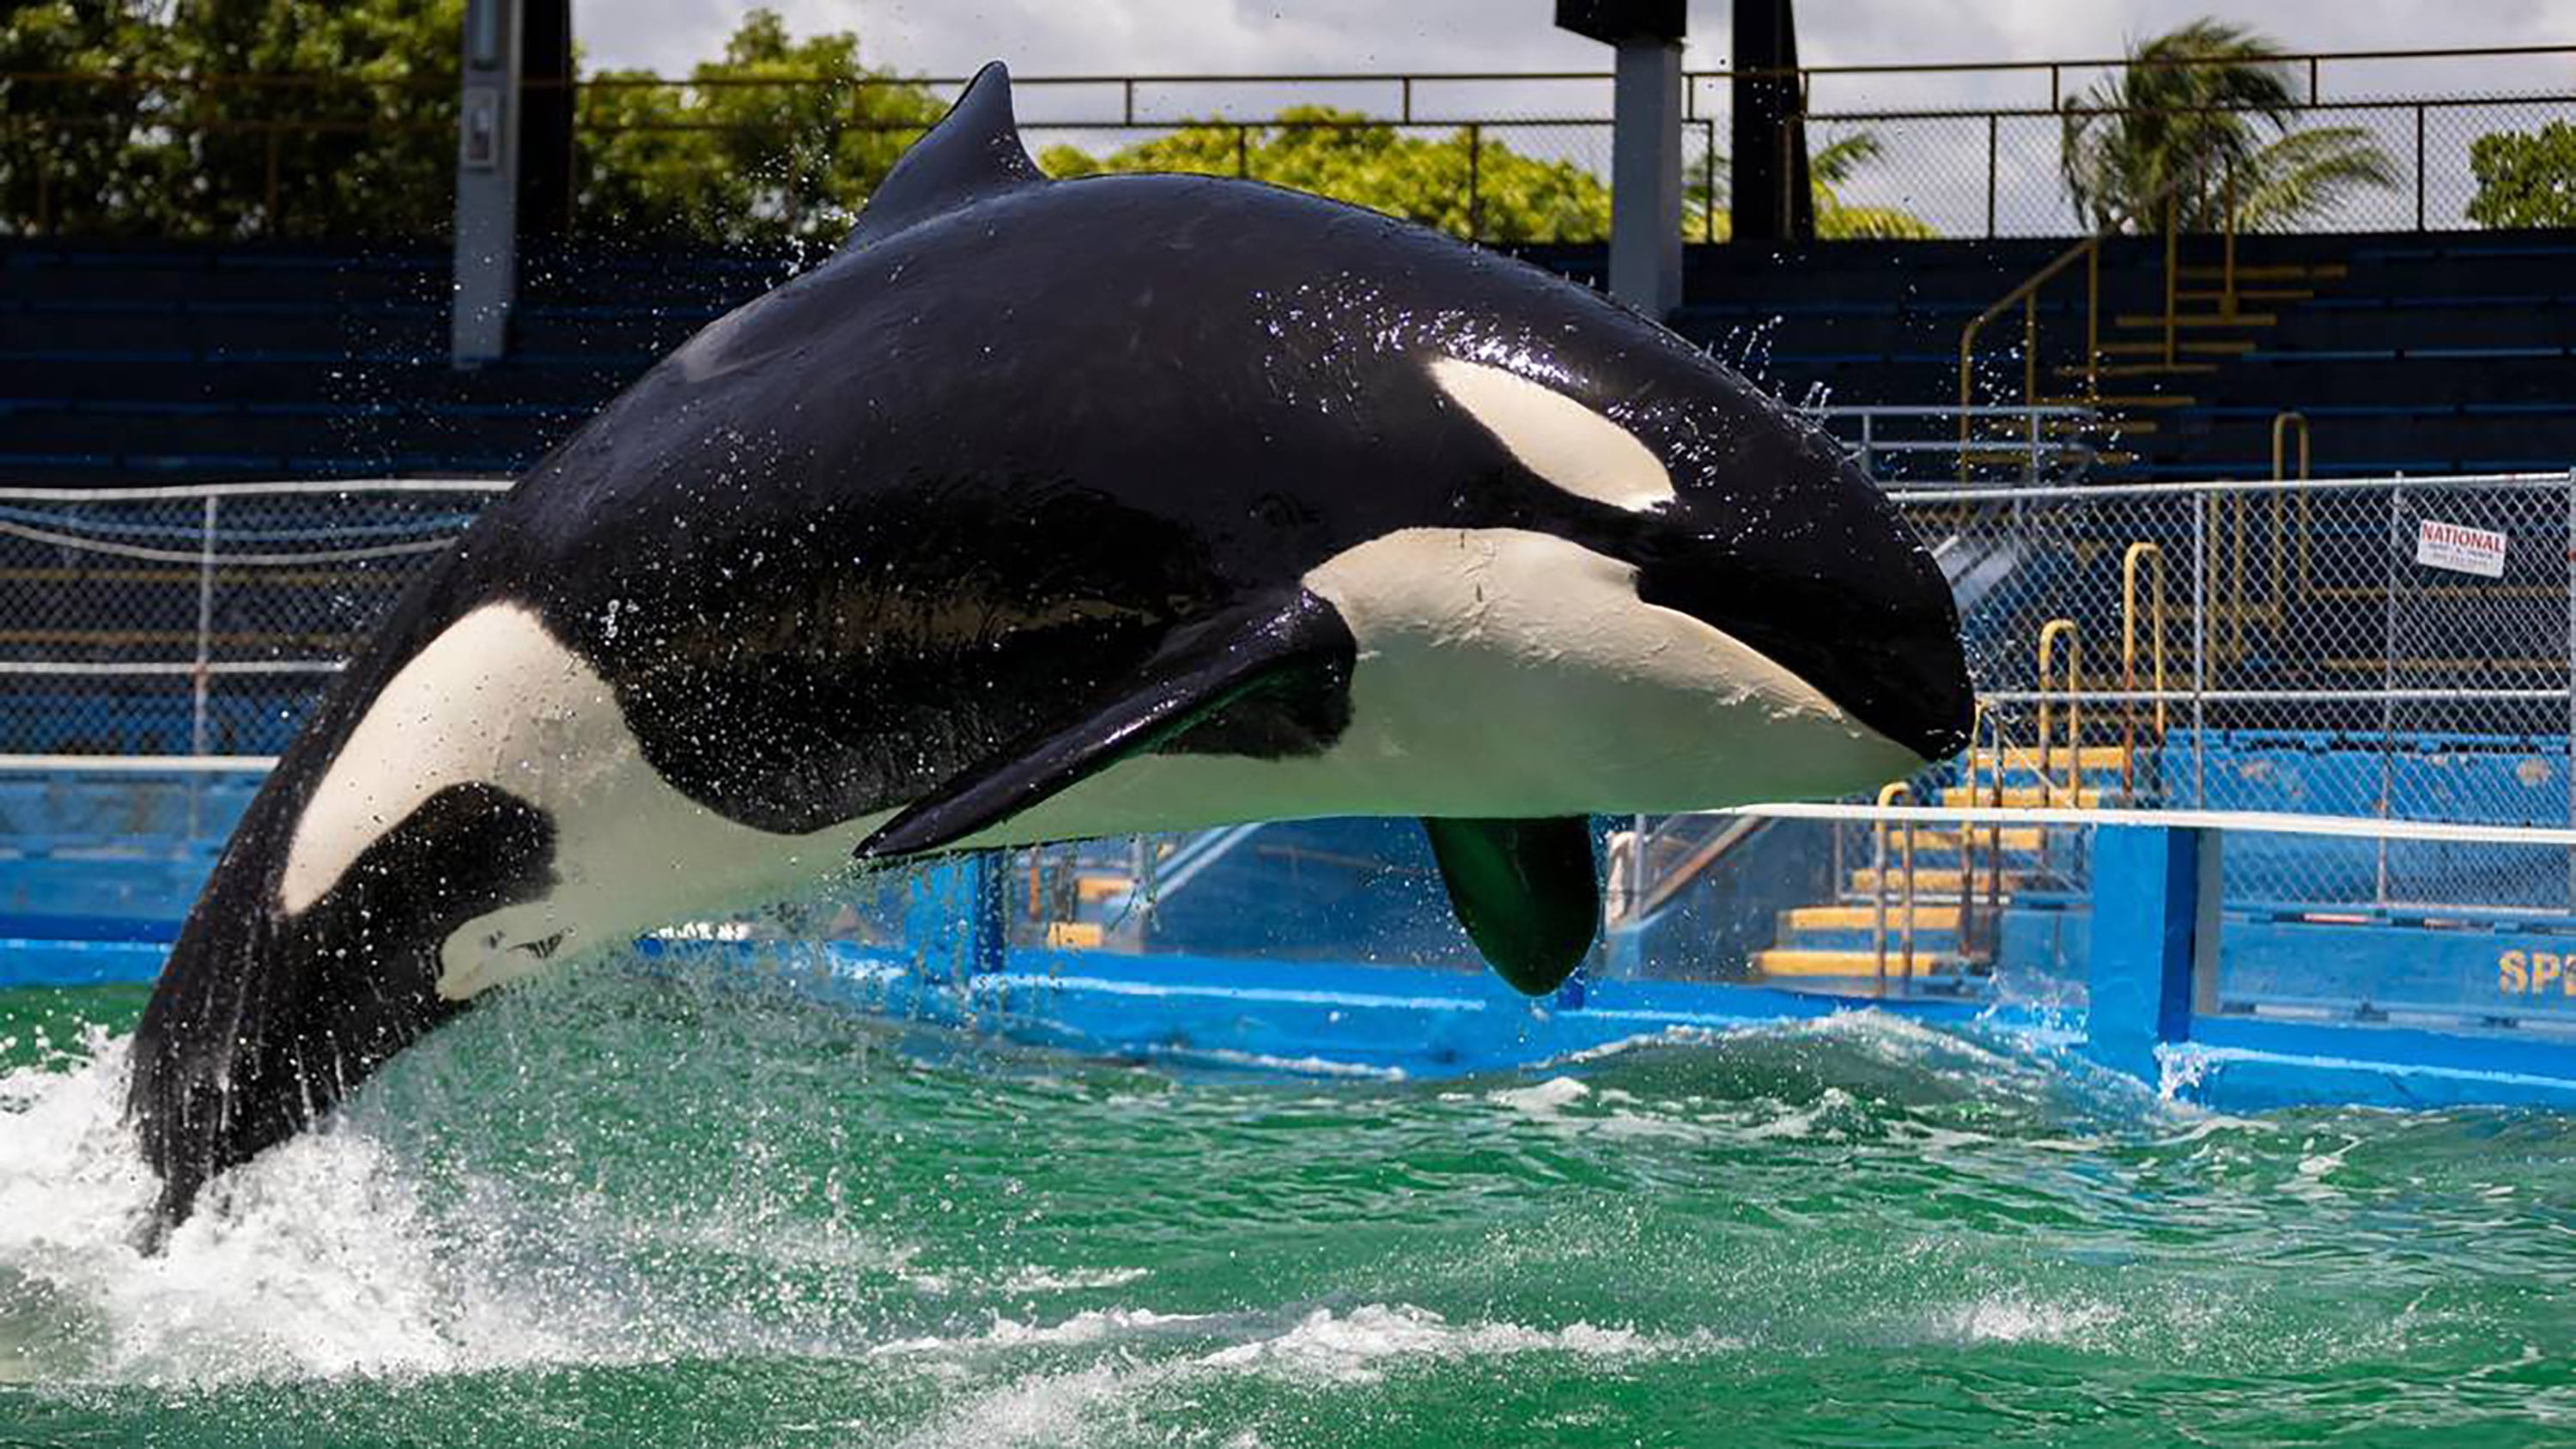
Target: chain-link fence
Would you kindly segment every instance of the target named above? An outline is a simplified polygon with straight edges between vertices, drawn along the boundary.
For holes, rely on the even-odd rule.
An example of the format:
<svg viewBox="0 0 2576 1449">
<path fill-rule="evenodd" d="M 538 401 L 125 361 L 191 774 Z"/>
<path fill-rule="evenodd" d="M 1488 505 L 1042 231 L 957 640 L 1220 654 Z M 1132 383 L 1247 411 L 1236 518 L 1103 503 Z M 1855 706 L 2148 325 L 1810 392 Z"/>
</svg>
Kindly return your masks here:
<svg viewBox="0 0 2576 1449">
<path fill-rule="evenodd" d="M 0 489 L 0 740 L 0 753 L 44 755 L 261 755 L 281 749 L 359 637 L 381 616 L 414 573 L 450 541 L 501 483 L 420 480 L 361 484 L 240 484 L 129 490 Z"/>
<path fill-rule="evenodd" d="M 2234 132 L 2245 231 L 2421 230 L 2557 224 L 2570 143 L 2546 128 L 2576 119 L 2576 92 L 2498 93 L 2527 79 L 2551 85 L 2542 55 L 2499 50 L 2373 75 L 2362 57 L 2284 56 L 2284 75 L 2306 68 L 2307 92 L 2288 110 L 2120 110 L 2076 89 L 2086 77 L 2117 73 L 2118 62 L 1810 69 L 1799 79 L 1810 108 L 1792 132 L 1812 158 L 1819 232 L 1827 238 L 2049 236 L 2089 232 L 2105 217 L 2076 199 L 2069 156 L 2102 141 L 2136 162 L 2109 179 L 2108 206 L 2120 210 L 2120 187 L 2205 165 L 2208 154 L 2151 155 L 2161 134 Z M 1173 170 L 1237 176 L 1317 191 L 1495 243 L 1595 243 L 1608 235 L 1612 82 L 1607 73 L 1019 77 L 1013 84 L 1022 133 L 1049 171 Z M 433 237 L 449 224 L 455 95 L 436 77 L 101 75 L 0 71 L 0 235 Z M 540 228 L 627 241 L 771 243 L 836 239 L 866 195 L 963 87 L 964 79 L 774 74 L 717 66 L 685 79 L 614 73 L 531 89 L 529 105 L 560 108 L 570 129 L 570 186 Z M 1734 147 L 1727 74 L 1691 73 L 1683 92 L 1684 236 L 1697 242 L 1725 239 Z M 2325 96 L 2317 89 L 2323 61 L 2396 88 Z M 2373 158 L 2334 182 L 2317 163 L 2330 154 Z M 2046 84 L 2001 84 L 2022 71 Z"/>
<path fill-rule="evenodd" d="M 2079 784 L 2105 802 L 2513 826 L 2576 826 L 2571 704 L 2576 476 L 2554 475 L 1923 492 L 1901 496 L 1954 575 L 1991 734 L 2031 771 L 2044 733 L 2068 804 Z M 2565 852 L 2495 843 L 2257 840 L 2230 867 L 2231 896 L 2288 903 L 2432 904 L 2567 911 L 2572 905 Z"/>
<path fill-rule="evenodd" d="M 2530 193 L 2563 183 L 2569 163 L 2553 152 L 2521 183 L 2509 175 L 2513 143 L 2538 144 L 2549 128 L 2576 121 L 2576 93 L 2522 96 L 2373 99 L 2299 105 L 2276 116 L 2250 110 L 2138 110 L 2083 113 L 2039 109 L 1876 111 L 1811 114 L 1806 121 L 1811 149 L 1866 136 L 1870 155 L 1837 192 L 1848 206 L 1892 209 L 1919 220 L 1928 234 L 1952 237 L 2044 237 L 2080 234 L 2115 220 L 2140 230 L 2161 230 L 2162 204 L 2144 193 L 2196 162 L 2185 152 L 2086 179 L 2100 197 L 2090 209 L 2080 203 L 2068 176 L 2082 171 L 2087 144 L 2126 148 L 2178 129 L 2225 128 L 2243 133 L 2247 157 L 2233 176 L 2222 162 L 2208 162 L 2203 201 L 2186 200 L 2186 229 L 2217 231 L 2232 187 L 2240 231 L 2271 233 L 2428 231 L 2558 224 L 2530 209 Z M 2346 158 L 2330 180 L 2316 163 L 2320 152 Z M 2086 139 L 2069 141 L 2081 121 Z"/>
<path fill-rule="evenodd" d="M 2576 824 L 2570 685 L 2576 637 L 2576 478 L 2556 475 L 1901 491 L 1897 495 L 1952 577 L 1982 698 L 1982 757 L 2065 783 L 2065 800 L 2523 826 Z M 280 750 L 356 640 L 500 484 L 423 479 L 385 484 L 257 484 L 115 491 L 0 490 L 0 755 L 257 756 Z M 2296 840 L 2269 862 L 2259 852 L 2231 863 L 2231 893 L 2289 903 L 2444 904 L 2565 911 L 2572 902 L 2564 853 L 2474 843 Z M 1935 802 L 1964 783 L 1957 769 L 1915 783 L 1917 801 Z M 2080 887 L 2080 851 L 2033 864 Z M 1851 865 L 1875 840 L 1846 842 Z"/>
</svg>

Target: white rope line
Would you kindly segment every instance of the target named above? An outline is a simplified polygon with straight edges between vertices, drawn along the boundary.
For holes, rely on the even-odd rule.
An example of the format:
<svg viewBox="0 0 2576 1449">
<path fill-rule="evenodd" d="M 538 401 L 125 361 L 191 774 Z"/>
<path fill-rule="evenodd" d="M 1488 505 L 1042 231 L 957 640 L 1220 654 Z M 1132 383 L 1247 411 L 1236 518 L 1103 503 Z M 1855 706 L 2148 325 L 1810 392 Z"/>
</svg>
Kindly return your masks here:
<svg viewBox="0 0 2576 1449">
<path fill-rule="evenodd" d="M 2053 807 L 1949 807 L 1790 802 L 1747 805 L 1701 814 L 1922 825 L 2129 826 L 2203 829 L 2357 839 L 2382 839 L 2576 849 L 2576 828 L 2487 825 L 2255 811 L 2092 809 Z M 276 756 L 159 756 L 50 754 L 0 754 L 0 773 L 227 774 L 265 773 L 277 764 Z"/>
<path fill-rule="evenodd" d="M 308 479 L 302 480 L 225 482 L 138 487 L 79 488 L 0 486 L 0 501 L 92 503 L 121 503 L 188 500 L 222 497 L 322 494 L 502 493 L 515 486 L 515 479 L 455 478 Z"/>
<path fill-rule="evenodd" d="M 0 660 L 0 676 L 193 676 L 201 672 L 212 675 L 324 674 L 341 672 L 346 664 L 339 660 L 208 661 L 202 665 L 192 661 L 89 662 Z"/>
<path fill-rule="evenodd" d="M 2029 486 L 2007 483 L 1975 488 L 1917 488 L 1900 485 L 1882 485 L 1887 496 L 1902 505 L 2092 500 L 2110 502 L 2135 498 L 2205 494 L 2382 491 L 2412 487 L 2427 490 L 2469 488 L 2504 491 L 2527 490 L 2564 490 L 2576 485 L 2576 471 L 2539 473 L 2444 474 L 2316 479 L 2176 481 L 2172 482 Z M 2007 441 L 1998 450 L 2025 451 Z"/>
<path fill-rule="evenodd" d="M 1987 703 L 2028 704 L 2066 702 L 2087 703 L 2187 703 L 2198 701 L 2213 704 L 2260 703 L 2430 703 L 2555 702 L 2568 700 L 2570 690 L 2562 688 L 2455 689 L 2395 689 L 2323 691 L 2282 690 L 2094 690 L 2070 691 L 2004 690 L 1979 692 L 1978 698 Z"/>
<path fill-rule="evenodd" d="M 267 772 L 277 764 L 278 756 L 161 756 L 50 754 L 0 754 L 0 773 L 207 774 L 255 774 Z"/>
<path fill-rule="evenodd" d="M 173 550 L 95 540 L 0 520 L 0 534 L 82 551 L 153 562 L 227 566 L 286 566 L 357 561 L 443 551 L 453 544 L 455 536 L 362 548 L 291 553 L 214 553 L 198 550 Z"/>
<path fill-rule="evenodd" d="M 1929 825 L 2147 826 L 2330 837 L 2576 848 L 2576 828 L 2491 825 L 2255 811 L 2100 809 L 2053 807 L 1989 807 L 1881 806 L 1826 802 L 1754 804 L 1705 813 L 1783 819 L 1807 819 Z"/>
</svg>

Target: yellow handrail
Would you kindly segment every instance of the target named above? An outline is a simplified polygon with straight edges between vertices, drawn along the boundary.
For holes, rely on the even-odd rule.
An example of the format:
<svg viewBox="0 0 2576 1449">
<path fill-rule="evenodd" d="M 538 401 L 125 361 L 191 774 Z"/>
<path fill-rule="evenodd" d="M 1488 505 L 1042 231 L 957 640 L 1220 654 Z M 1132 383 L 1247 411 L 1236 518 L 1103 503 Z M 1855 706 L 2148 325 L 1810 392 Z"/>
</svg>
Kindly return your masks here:
<svg viewBox="0 0 2576 1449">
<path fill-rule="evenodd" d="M 2160 547 L 2151 541 L 2134 542 L 2124 553 L 2122 567 L 2122 692 L 2136 692 L 2136 663 L 2137 587 L 2140 564 L 2151 561 L 2154 565 L 2149 650 L 2151 662 L 2154 731 L 2157 744 L 2162 745 L 2167 723 L 2165 701 L 2166 571 Z M 2134 763 L 2137 714 L 2136 700 L 2125 701 L 2123 730 L 2122 785 L 2124 794 L 2134 790 Z"/>
<path fill-rule="evenodd" d="M 2060 637 L 2066 639 L 2066 736 L 2071 754 L 2069 805 L 2080 804 L 2082 775 L 2080 725 L 2080 636 L 2076 622 L 2070 618 L 2057 618 L 2045 623 L 2039 634 L 2037 648 L 2039 701 L 2038 706 L 2039 757 L 2036 768 L 2044 804 L 2054 792 L 2054 784 L 2049 772 L 2053 743 L 2051 701 L 2053 648 Z"/>
<path fill-rule="evenodd" d="M 1976 337 L 1983 327 L 2019 303 L 2025 307 L 2024 405 L 2030 405 L 2036 393 L 2036 291 L 2080 259 L 2096 256 L 2106 232 L 2098 231 L 2064 251 L 1964 326 L 1959 347 L 1959 475 L 1964 481 L 1969 475 L 1975 400 L 1973 364 Z M 2098 334 L 2098 263 L 2088 268 L 2086 384 L 2088 398 L 2099 396 L 2098 368 L 2099 352 L 2093 341 Z"/>
<path fill-rule="evenodd" d="M 1977 952 L 1977 873 L 1974 867 L 1974 853 L 1981 829 L 1991 852 L 1987 921 L 1999 920 L 2001 885 L 2002 828 L 1999 823 L 1983 827 L 1963 826 L 1958 836 L 1960 873 L 1958 938 L 1963 956 Z M 1978 804 L 1978 738 L 1991 740 L 1986 761 L 1989 789 L 1988 805 L 2001 809 L 2003 780 L 2009 753 L 2000 712 L 1979 699 L 1974 706 L 1965 774 L 1966 802 L 1971 808 Z"/>
<path fill-rule="evenodd" d="M 1875 967 L 1876 978 L 1883 985 L 1887 975 L 1887 825 L 1883 820 L 1875 827 L 1873 888 Z M 1900 825 L 1904 862 L 1904 883 L 1903 898 L 1905 917 L 1901 935 L 1903 975 L 1909 982 L 1914 976 L 1914 921 L 1916 910 L 1915 842 L 1913 821 L 1907 820 Z M 1878 794 L 1877 803 L 1883 809 L 1912 794 L 1910 784 L 1902 780 L 1888 783 Z"/>
<path fill-rule="evenodd" d="M 2289 481 L 2285 470 L 2287 435 L 2295 424 L 2298 443 L 2296 480 L 2304 482 L 2310 478 L 2312 429 L 2308 419 L 2298 411 L 2283 411 L 2275 414 L 2271 428 L 2271 476 L 2274 481 Z M 2298 580 L 2303 598 L 2312 591 L 2310 547 L 2311 520 L 2309 499 L 2303 491 L 2298 498 Z"/>
<path fill-rule="evenodd" d="M 2037 406 L 2038 400 L 2037 291 L 2081 259 L 2086 262 L 2085 343 L 2082 361 L 2084 397 L 2095 404 L 2101 399 L 2100 289 L 2099 252 L 2106 238 L 2120 234 L 2120 223 L 2114 220 L 2074 243 L 1966 324 L 1959 343 L 1959 478 L 1965 482 L 1970 475 L 1975 398 L 1974 359 L 1976 338 L 1986 325 L 2018 305 L 2023 309 L 2023 406 Z M 2196 173 L 2175 178 L 2138 208 L 2148 214 L 2161 205 L 2165 219 L 2161 361 L 2170 368 L 2178 359 L 2179 201 L 2186 187 L 2198 188 L 2203 178 Z M 2233 319 L 2237 311 L 2235 248 L 2236 217 L 2230 178 L 2222 212 L 2224 246 L 2220 314 Z"/>
</svg>

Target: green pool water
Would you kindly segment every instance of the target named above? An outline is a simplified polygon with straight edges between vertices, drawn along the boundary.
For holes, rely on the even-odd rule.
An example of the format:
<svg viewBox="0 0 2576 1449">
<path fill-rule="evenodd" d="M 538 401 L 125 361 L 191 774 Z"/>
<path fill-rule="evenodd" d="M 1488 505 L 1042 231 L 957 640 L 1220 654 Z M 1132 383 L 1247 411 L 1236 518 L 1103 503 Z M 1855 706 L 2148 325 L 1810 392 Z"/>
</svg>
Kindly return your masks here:
<svg viewBox="0 0 2576 1449">
<path fill-rule="evenodd" d="M 0 1445 L 1355 1445 L 2576 1444 L 2576 1120 L 2537 1113 L 2315 1111 L 2239 1120 L 2171 1106 L 2033 1047 L 1930 1032 L 1879 1016 L 1627 1047 L 1514 1075 L 1428 1082 L 1177 1075 L 888 1027 L 776 993 L 605 967 L 509 995 L 398 1060 L 335 1126 L 254 1164 L 154 1259 L 130 1247 L 132 1215 L 148 1190 L 116 1119 L 136 988 L 0 993 Z"/>
</svg>

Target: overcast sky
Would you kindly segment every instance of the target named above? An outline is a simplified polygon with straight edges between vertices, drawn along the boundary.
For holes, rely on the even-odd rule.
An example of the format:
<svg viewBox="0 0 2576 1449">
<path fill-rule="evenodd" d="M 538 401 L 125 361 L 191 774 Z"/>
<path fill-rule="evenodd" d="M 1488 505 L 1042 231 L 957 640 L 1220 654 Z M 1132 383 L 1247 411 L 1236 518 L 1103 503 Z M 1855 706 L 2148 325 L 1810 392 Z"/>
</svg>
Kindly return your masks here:
<svg viewBox="0 0 2576 1449">
<path fill-rule="evenodd" d="M 961 74 L 996 56 L 1022 74 L 1315 70 L 1593 68 L 1605 64 L 1604 48 L 1553 29 L 1549 0 L 814 0 L 771 0 L 797 32 L 856 29 L 869 61 L 917 74 Z M 1802 59 L 1811 64 L 2115 55 L 2127 40 L 2212 11 L 2254 23 L 2294 50 L 2339 50 L 2576 41 L 2575 0 L 2007 0 L 1810 0 L 1799 6 Z M 715 50 L 747 5 L 740 0 L 574 0 L 577 33 L 592 63 L 676 71 Z M 1692 3 L 1687 63 L 1711 68 L 1725 64 L 1730 5 L 1723 0 Z M 2576 83 L 2576 67 L 2555 60 L 2518 63 L 2511 71 L 2517 88 Z"/>
<path fill-rule="evenodd" d="M 767 0 L 798 34 L 855 29 L 867 63 L 917 77 L 963 77 L 989 58 L 1007 60 L 1016 76 L 1607 70 L 1607 48 L 1554 29 L 1552 0 Z M 1811 65 L 2115 58 L 2130 42 L 2211 12 L 2256 26 L 2289 51 L 2348 51 L 2576 43 L 2576 0 L 1807 0 L 1798 6 L 1802 62 Z M 2045 72 L 1821 77 L 1810 100 L 1817 116 L 1924 109 L 2043 108 L 1999 123 L 1990 184 L 1984 122 L 1863 115 L 1810 128 L 1815 144 L 1866 128 L 1885 151 L 1844 189 L 1845 201 L 1905 208 L 1947 235 L 2064 233 L 2074 225 L 2057 172 L 2060 144 Z M 2576 117 L 2576 106 L 2509 105 L 2438 108 L 2420 133 L 2409 110 L 2361 108 L 2311 113 L 2313 121 L 2368 129 L 2411 179 L 2420 140 L 2425 214 L 2434 226 L 2458 225 L 2473 190 L 2467 148 L 2483 132 Z M 576 34 L 590 68 L 639 67 L 676 75 L 719 49 L 752 0 L 573 0 Z M 2328 64 L 2317 79 L 2328 102 L 2380 96 L 2576 94 L 2576 56 Z M 1166 86 L 1142 88 L 1136 98 L 1140 121 L 1218 115 L 1253 121 L 1306 101 L 1389 115 L 1397 100 L 1394 86 Z M 1416 116 L 1426 121 L 1607 115 L 1607 85 L 1480 84 L 1415 88 Z M 1020 86 L 1017 113 L 1035 147 L 1065 141 L 1098 151 L 1140 138 L 1138 132 L 1092 129 L 1122 104 L 1116 88 Z M 1488 140 L 1607 173 L 1607 126 L 1488 125 Z M 1691 0 L 1687 65 L 1714 70 L 1728 64 L 1729 0 Z M 2415 186 L 2360 193 L 2330 220 L 2350 228 L 2403 227 L 2415 218 Z M 1709 82 L 1693 96 L 1694 114 L 1717 117 L 1728 109 L 1722 83 Z M 1722 127 L 1685 143 L 1723 148 Z M 2064 76 L 2069 96 L 2097 76 Z"/>
</svg>

